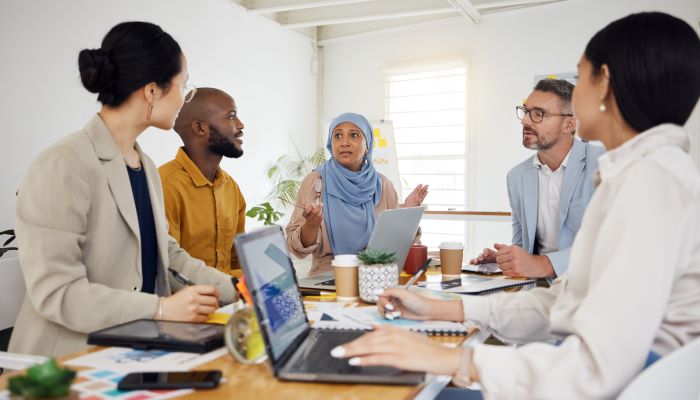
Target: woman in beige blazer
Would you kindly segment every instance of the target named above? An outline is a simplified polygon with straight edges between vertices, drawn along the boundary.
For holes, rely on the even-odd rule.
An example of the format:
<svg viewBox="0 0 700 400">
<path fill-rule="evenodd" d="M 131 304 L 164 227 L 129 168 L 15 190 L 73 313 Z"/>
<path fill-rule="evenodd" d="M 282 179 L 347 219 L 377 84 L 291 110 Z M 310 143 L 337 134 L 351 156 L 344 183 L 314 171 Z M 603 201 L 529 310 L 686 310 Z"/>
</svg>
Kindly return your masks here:
<svg viewBox="0 0 700 400">
<path fill-rule="evenodd" d="M 139 22 L 117 24 L 106 36 L 100 49 L 80 51 L 79 62 L 82 82 L 86 89 L 97 94 L 103 108 L 83 128 L 48 148 L 32 162 L 20 188 L 17 201 L 16 228 L 20 260 L 28 291 L 16 322 L 9 351 L 58 357 L 86 347 L 86 333 L 141 318 L 183 321 L 204 321 L 217 307 L 218 301 L 231 302 L 237 296 L 229 277 L 190 257 L 169 234 L 163 206 L 162 186 L 154 163 L 139 148 L 135 138 L 148 127 L 171 129 L 182 105 L 194 95 L 195 90 L 187 88 L 187 61 L 175 40 L 156 25 Z M 182 288 L 170 279 L 167 267 L 177 270 L 199 285 Z"/>
</svg>

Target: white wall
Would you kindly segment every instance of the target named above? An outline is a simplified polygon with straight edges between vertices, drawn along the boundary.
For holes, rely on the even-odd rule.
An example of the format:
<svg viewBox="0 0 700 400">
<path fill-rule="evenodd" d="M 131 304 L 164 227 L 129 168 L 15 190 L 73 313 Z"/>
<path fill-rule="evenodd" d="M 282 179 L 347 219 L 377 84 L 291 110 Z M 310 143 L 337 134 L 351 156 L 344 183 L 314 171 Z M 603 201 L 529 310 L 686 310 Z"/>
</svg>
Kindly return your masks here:
<svg viewBox="0 0 700 400">
<path fill-rule="evenodd" d="M 121 0 L 117 1 L 97 0 L 44 1 L 38 0 L 3 0 L 0 7 L 0 229 L 14 225 L 15 192 L 31 160 L 43 149 L 60 138 L 80 128 L 100 108 L 95 96 L 81 87 L 77 65 L 77 54 L 81 49 L 98 47 L 107 31 L 117 23 L 129 20 L 142 20 L 157 23 L 179 42 L 189 61 L 190 82 L 198 86 L 214 86 L 229 92 L 237 102 L 240 116 L 245 124 L 244 156 L 236 160 L 224 160 L 222 166 L 240 185 L 249 205 L 262 201 L 269 188 L 265 172 L 279 156 L 291 150 L 290 134 L 305 153 L 315 149 L 316 111 L 316 77 L 310 72 L 313 48 L 309 41 L 261 17 L 249 14 L 228 0 Z M 177 134 L 153 129 L 139 137 L 139 143 L 158 165 L 173 158 L 180 143 Z"/>
<path fill-rule="evenodd" d="M 477 27 L 461 18 L 445 20 L 390 32 L 377 33 L 329 43 L 324 46 L 325 79 L 323 118 L 330 119 L 344 111 L 360 112 L 373 120 L 384 117 L 384 83 L 382 70 L 408 65 L 466 56 L 470 61 L 470 103 L 469 121 L 471 140 L 476 149 L 473 162 L 476 174 L 475 184 L 470 189 L 474 191 L 474 208 L 478 210 L 509 210 L 506 192 L 505 175 L 510 168 L 532 153 L 521 147 L 520 128 L 514 109 L 532 90 L 535 75 L 576 71 L 576 65 L 590 37 L 611 21 L 633 12 L 652 10 L 665 11 L 684 19 L 697 29 L 700 16 L 700 3 L 696 0 L 573 0 L 496 15 L 487 15 Z M 700 165 L 700 113 L 697 108 L 688 125 L 694 141 L 694 154 Z"/>
</svg>

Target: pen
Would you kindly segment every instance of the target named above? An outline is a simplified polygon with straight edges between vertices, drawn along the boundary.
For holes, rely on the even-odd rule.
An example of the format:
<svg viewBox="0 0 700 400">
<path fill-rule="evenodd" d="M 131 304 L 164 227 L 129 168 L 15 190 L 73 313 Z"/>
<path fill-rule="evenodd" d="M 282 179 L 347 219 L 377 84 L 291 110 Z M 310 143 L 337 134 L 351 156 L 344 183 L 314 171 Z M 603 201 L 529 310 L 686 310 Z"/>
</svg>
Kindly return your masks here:
<svg viewBox="0 0 700 400">
<path fill-rule="evenodd" d="M 419 279 L 421 275 L 425 272 L 429 265 L 432 259 L 431 258 L 427 258 L 427 259 L 424 263 L 413 276 L 409 280 L 402 288 L 407 289 Z"/>
<path fill-rule="evenodd" d="M 303 289 L 299 289 L 300 292 L 302 296 L 321 296 L 322 292 L 319 290 L 313 290 Z"/>
<path fill-rule="evenodd" d="M 301 209 L 305 209 L 306 208 L 298 204 L 294 203 L 291 202 L 281 197 L 278 197 L 278 199 L 288 204 L 292 205 Z"/>
<path fill-rule="evenodd" d="M 304 218 L 308 217 L 308 215 L 305 210 L 305 207 L 295 203 L 293 203 L 281 197 L 278 197 L 278 199 L 284 202 L 300 209 L 303 210 L 302 215 Z"/>
<path fill-rule="evenodd" d="M 414 275 L 409 280 L 403 287 L 403 289 L 407 289 L 417 281 L 420 277 L 427 269 L 432 259 L 428 257 L 427 259 Z M 387 303 L 384 307 L 385 311 L 384 316 L 387 319 L 392 320 L 401 317 L 401 311 L 394 311 L 393 304 Z"/>
<path fill-rule="evenodd" d="M 245 276 L 244 276 L 239 279 L 237 285 L 236 283 L 236 287 L 240 294 L 243 298 L 245 303 L 252 308 L 253 304 L 252 298 L 249 291 L 247 287 Z"/>
<path fill-rule="evenodd" d="M 176 270 L 172 268 L 168 267 L 168 271 L 173 275 L 174 279 L 182 284 L 187 286 L 191 286 L 195 285 L 195 283 L 180 273 Z"/>
</svg>

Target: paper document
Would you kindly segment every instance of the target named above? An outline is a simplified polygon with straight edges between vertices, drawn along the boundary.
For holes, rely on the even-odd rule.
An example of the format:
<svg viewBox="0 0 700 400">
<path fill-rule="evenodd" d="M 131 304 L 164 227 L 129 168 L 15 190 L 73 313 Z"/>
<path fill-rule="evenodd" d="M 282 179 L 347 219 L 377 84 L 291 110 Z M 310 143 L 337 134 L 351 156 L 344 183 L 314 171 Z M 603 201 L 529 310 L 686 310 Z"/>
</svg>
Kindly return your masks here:
<svg viewBox="0 0 700 400">
<path fill-rule="evenodd" d="M 119 372 L 102 369 L 92 369 L 94 370 L 80 371 L 76 379 L 71 386 L 71 390 L 78 393 L 79 399 L 98 399 L 102 400 L 109 399 L 121 399 L 125 400 L 138 399 L 158 400 L 178 397 L 195 392 L 191 389 L 153 390 L 143 390 L 123 391 L 117 390 L 117 383 L 127 374 Z"/>
<path fill-rule="evenodd" d="M 321 319 L 323 314 L 327 312 L 331 312 L 347 308 L 353 308 L 357 306 L 358 302 L 324 302 L 308 301 L 304 301 L 304 306 L 307 316 L 308 320 L 311 322 Z"/>
<path fill-rule="evenodd" d="M 91 353 L 64 362 L 70 366 L 96 368 L 105 369 L 124 373 L 158 371 L 166 372 L 173 371 L 187 371 L 195 367 L 216 359 L 228 353 L 225 347 L 203 354 L 179 352 L 172 352 L 160 350 L 136 350 L 131 348 L 111 347 L 103 350 Z"/>
</svg>

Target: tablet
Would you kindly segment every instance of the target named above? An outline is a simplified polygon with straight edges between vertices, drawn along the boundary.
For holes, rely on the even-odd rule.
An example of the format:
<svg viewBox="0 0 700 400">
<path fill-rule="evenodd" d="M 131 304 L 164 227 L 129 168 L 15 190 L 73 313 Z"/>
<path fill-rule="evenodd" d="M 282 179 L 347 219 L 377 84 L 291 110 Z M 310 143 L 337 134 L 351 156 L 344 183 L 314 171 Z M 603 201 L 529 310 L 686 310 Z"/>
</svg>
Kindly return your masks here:
<svg viewBox="0 0 700 400">
<path fill-rule="evenodd" d="M 224 325 L 215 324 L 149 320 L 143 319 L 118 325 L 98 331 L 89 334 L 87 343 L 91 345 L 130 347 L 137 349 L 158 349 L 184 352 L 203 353 L 223 347 L 224 343 L 223 339 Z"/>
<path fill-rule="evenodd" d="M 502 272 L 498 264 L 496 263 L 484 263 L 482 264 L 478 264 L 474 265 L 470 264 L 463 264 L 461 270 L 464 272 L 469 272 L 482 274 L 486 275 L 490 275 L 501 274 Z"/>
</svg>

